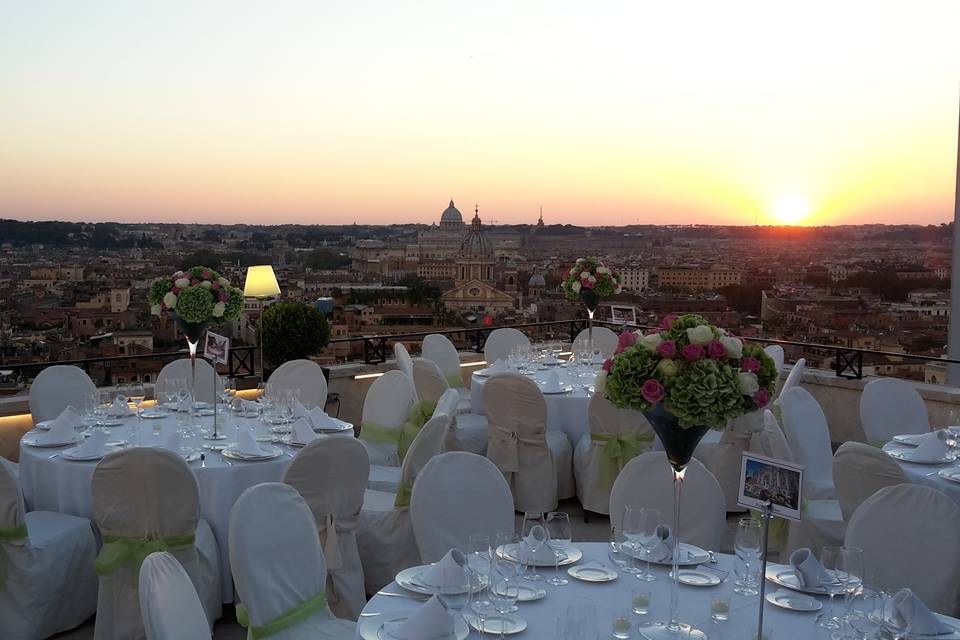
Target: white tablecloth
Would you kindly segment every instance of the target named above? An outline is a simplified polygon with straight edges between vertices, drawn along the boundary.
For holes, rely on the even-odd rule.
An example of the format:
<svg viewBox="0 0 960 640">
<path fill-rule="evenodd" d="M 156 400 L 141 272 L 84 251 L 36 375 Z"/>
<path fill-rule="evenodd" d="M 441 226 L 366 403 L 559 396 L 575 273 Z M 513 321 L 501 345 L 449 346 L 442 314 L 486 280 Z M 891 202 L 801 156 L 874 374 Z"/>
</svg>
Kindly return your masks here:
<svg viewBox="0 0 960 640">
<path fill-rule="evenodd" d="M 912 482 L 919 485 L 926 486 L 941 491 L 960 505 L 960 483 L 944 478 L 938 474 L 940 470 L 957 466 L 957 463 L 951 464 L 934 465 L 913 463 L 894 459 Z M 914 448 L 909 446 L 891 442 L 882 447 L 884 451 L 897 450 L 910 450 Z"/>
<path fill-rule="evenodd" d="M 220 453 L 207 450 L 203 463 L 199 460 L 189 463 L 198 480 L 200 517 L 209 523 L 219 546 L 224 603 L 233 602 L 232 578 L 229 561 L 228 534 L 230 509 L 242 492 L 258 483 L 280 481 L 286 468 L 298 449 L 280 444 L 284 454 L 278 458 L 257 462 L 245 462 L 225 459 Z M 73 462 L 59 456 L 50 458 L 64 449 L 32 447 L 21 444 L 19 474 L 28 510 L 46 510 L 90 518 L 92 514 L 90 485 L 96 462 Z M 160 420 L 143 420 L 137 440 L 136 417 L 124 419 L 124 426 L 111 427 L 112 439 L 127 440 L 131 446 L 162 446 L 159 432 L 161 425 L 176 424 L 176 418 L 171 417 Z M 230 444 L 236 441 L 237 425 L 254 425 L 257 436 L 268 436 L 270 431 L 256 419 L 246 419 L 220 415 L 221 430 L 228 438 L 217 442 Z M 183 446 L 201 447 L 208 442 L 198 436 L 182 439 Z M 212 417 L 193 419 L 192 423 L 212 424 Z"/>
<path fill-rule="evenodd" d="M 571 579 L 567 586 L 553 586 L 540 582 L 547 592 L 547 597 L 534 602 L 520 603 L 518 614 L 527 621 L 528 627 L 519 637 L 540 640 L 555 640 L 558 627 L 569 604 L 591 600 L 597 607 L 598 638 L 611 638 L 613 611 L 627 611 L 631 601 L 631 588 L 648 588 L 652 593 L 651 612 L 642 619 L 652 621 L 666 619 L 669 609 L 669 595 L 668 568 L 654 566 L 658 580 L 644 584 L 631 575 L 622 572 L 617 580 L 606 583 L 586 583 Z M 745 597 L 733 593 L 733 573 L 721 584 L 714 587 L 696 587 L 680 586 L 680 621 L 693 624 L 707 632 L 709 640 L 743 640 L 751 637 L 750 632 L 756 628 L 759 596 Z M 773 640 L 829 638 L 831 633 L 815 626 L 816 613 L 792 612 L 767 603 L 764 615 L 764 629 Z M 365 607 L 364 614 L 408 611 L 420 605 L 416 600 L 397 597 L 374 596 Z M 710 600 L 721 595 L 729 597 L 732 611 L 729 621 L 719 624 L 710 621 Z M 598 560 L 609 566 L 606 543 L 576 543 L 584 553 L 583 561 Z M 714 567 L 724 571 L 732 572 L 732 556 L 717 553 L 718 564 Z M 633 618 L 632 637 L 638 638 L 637 628 L 641 618 Z M 392 582 L 385 590 L 402 593 L 403 589 Z M 779 587 L 767 582 L 768 594 Z M 542 569 L 541 573 L 549 577 L 553 569 Z M 470 638 L 479 638 L 479 633 L 472 630 Z M 360 621 L 374 618 L 361 616 Z M 358 627 L 357 638 L 362 638 Z"/>
</svg>

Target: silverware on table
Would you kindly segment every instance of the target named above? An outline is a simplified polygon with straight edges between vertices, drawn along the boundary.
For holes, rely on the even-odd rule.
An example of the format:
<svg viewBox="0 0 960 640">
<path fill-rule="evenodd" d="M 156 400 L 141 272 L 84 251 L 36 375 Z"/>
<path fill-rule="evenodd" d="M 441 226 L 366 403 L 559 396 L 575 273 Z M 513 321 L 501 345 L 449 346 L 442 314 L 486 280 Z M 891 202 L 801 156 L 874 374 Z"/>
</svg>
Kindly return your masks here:
<svg viewBox="0 0 960 640">
<path fill-rule="evenodd" d="M 411 593 L 400 593 L 381 590 L 377 592 L 377 596 L 397 597 L 425 602 L 425 601 L 429 600 L 430 596 L 422 595 Z"/>
<path fill-rule="evenodd" d="M 718 564 L 718 560 L 717 559 L 714 551 L 710 550 L 708 550 L 709 562 L 712 564 Z"/>
</svg>

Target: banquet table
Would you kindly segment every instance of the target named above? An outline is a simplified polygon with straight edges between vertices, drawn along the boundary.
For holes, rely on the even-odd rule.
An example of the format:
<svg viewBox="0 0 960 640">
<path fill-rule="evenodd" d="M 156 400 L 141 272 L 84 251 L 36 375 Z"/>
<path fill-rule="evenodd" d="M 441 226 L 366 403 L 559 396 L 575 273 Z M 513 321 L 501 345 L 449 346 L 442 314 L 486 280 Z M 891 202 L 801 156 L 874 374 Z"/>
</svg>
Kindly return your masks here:
<svg viewBox="0 0 960 640">
<path fill-rule="evenodd" d="M 220 452 L 203 448 L 211 441 L 204 440 L 200 431 L 212 429 L 213 417 L 193 417 L 188 424 L 195 425 L 196 435 L 182 437 L 182 451 L 191 448 L 204 453 L 204 460 L 194 460 L 188 463 L 196 477 L 199 491 L 199 516 L 209 523 L 219 546 L 223 603 L 233 602 L 232 578 L 229 561 L 228 533 L 230 512 L 235 501 L 246 489 L 259 483 L 280 481 L 298 448 L 276 442 L 283 453 L 279 457 L 262 461 L 243 461 L 226 459 Z M 28 511 L 45 510 L 90 518 L 92 514 L 90 486 L 96 462 L 69 461 L 58 454 L 68 447 L 54 448 L 33 447 L 21 443 L 19 470 L 20 481 Z M 109 428 L 111 441 L 126 441 L 126 446 L 163 447 L 161 433 L 167 428 L 177 425 L 177 417 L 172 415 L 161 419 L 142 419 L 139 425 L 136 417 L 123 418 L 122 425 Z M 243 418 L 228 412 L 218 417 L 220 429 L 227 439 L 216 441 L 217 446 L 236 443 L 239 428 L 253 426 L 255 435 L 262 440 L 272 436 L 269 427 L 256 418 Z M 354 436 L 351 430 L 343 433 L 348 437 Z M 339 435 L 333 436 L 318 434 L 319 437 L 344 437 Z"/>
<path fill-rule="evenodd" d="M 960 482 L 945 478 L 938 474 L 941 470 L 960 467 L 960 458 L 953 463 L 939 464 L 928 464 L 914 463 L 902 460 L 891 458 L 895 460 L 913 483 L 935 489 L 945 494 L 960 506 Z M 908 445 L 904 445 L 889 441 L 883 448 L 884 451 L 907 451 L 914 448 Z"/>
<path fill-rule="evenodd" d="M 613 582 L 599 583 L 582 582 L 571 578 L 566 586 L 553 586 L 542 581 L 537 584 L 546 590 L 547 596 L 537 601 L 518 603 L 518 613 L 527 623 L 527 629 L 516 636 L 532 640 L 560 640 L 559 631 L 569 604 L 591 601 L 596 605 L 598 640 L 611 639 L 613 614 L 629 611 L 633 589 L 648 589 L 651 593 L 650 612 L 645 616 L 632 618 L 631 638 L 639 638 L 638 625 L 667 618 L 669 608 L 669 567 L 653 565 L 653 571 L 658 579 L 653 582 L 641 582 L 632 575 L 621 572 Z M 754 637 L 757 623 L 759 596 L 743 596 L 733 593 L 732 556 L 717 553 L 717 564 L 707 566 L 730 573 L 720 585 L 709 587 L 680 586 L 679 606 L 681 622 L 692 624 L 706 633 L 709 640 L 747 640 Z M 831 632 L 815 625 L 817 613 L 789 611 L 768 603 L 764 611 L 764 631 L 768 640 L 802 640 L 830 638 Z M 362 639 L 361 624 L 373 625 L 379 614 L 408 613 L 420 605 L 420 600 L 376 595 L 365 605 L 355 638 Z M 608 543 L 574 543 L 584 554 L 580 564 L 593 560 L 601 562 L 610 569 L 614 566 L 607 556 Z M 710 618 L 711 598 L 728 597 L 730 604 L 730 620 L 715 624 Z M 403 589 L 395 581 L 382 590 L 391 593 L 404 593 Z M 776 591 L 778 586 L 767 581 L 767 594 Z M 552 574 L 553 568 L 540 569 L 545 578 Z M 469 638 L 480 638 L 480 633 L 472 629 Z M 498 637 L 488 631 L 486 638 Z M 822 597 L 825 608 L 827 598 Z"/>
</svg>

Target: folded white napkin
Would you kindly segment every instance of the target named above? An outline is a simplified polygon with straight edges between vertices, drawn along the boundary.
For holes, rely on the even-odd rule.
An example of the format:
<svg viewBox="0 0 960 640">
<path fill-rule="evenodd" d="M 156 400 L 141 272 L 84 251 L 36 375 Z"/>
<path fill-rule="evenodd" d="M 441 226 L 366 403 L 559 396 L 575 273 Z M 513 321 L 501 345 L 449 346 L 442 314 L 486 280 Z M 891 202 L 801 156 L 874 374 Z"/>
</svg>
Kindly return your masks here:
<svg viewBox="0 0 960 640">
<path fill-rule="evenodd" d="M 549 564 L 555 561 L 554 551 L 548 546 L 548 535 L 545 529 L 540 525 L 535 525 L 521 543 L 519 555 L 521 560 L 538 564 Z M 542 541 L 539 547 L 534 553 L 533 546 L 538 539 Z"/>
<path fill-rule="evenodd" d="M 118 395 L 108 410 L 108 414 L 112 417 L 122 417 L 131 415 L 135 412 L 130 408 L 126 397 L 122 395 Z"/>
<path fill-rule="evenodd" d="M 941 431 L 937 431 L 926 434 L 919 443 L 916 448 L 910 451 L 906 451 L 902 454 L 906 459 L 923 460 L 938 460 L 944 458 L 947 454 L 948 448 L 944 439 L 945 437 Z"/>
<path fill-rule="evenodd" d="M 656 535 L 659 540 L 651 550 L 650 557 L 658 561 L 666 561 L 672 559 L 673 550 L 677 543 L 677 541 L 670 526 L 666 525 L 659 525 L 656 529 Z M 684 559 L 681 552 L 681 561 L 685 560 Z"/>
<path fill-rule="evenodd" d="M 454 622 L 446 606 L 435 594 L 424 605 L 417 609 L 394 629 L 389 632 L 390 637 L 400 640 L 446 640 L 452 637 L 454 632 Z"/>
<path fill-rule="evenodd" d="M 83 417 L 81 415 L 72 405 L 68 405 L 56 418 L 46 421 L 41 424 L 37 424 L 38 428 L 47 429 L 51 429 L 55 421 L 61 420 L 69 422 L 72 427 L 75 427 L 81 425 L 83 421 Z"/>
<path fill-rule="evenodd" d="M 558 391 L 561 387 L 560 383 L 559 376 L 556 371 L 551 371 L 547 376 L 544 385 L 544 390 L 549 391 Z"/>
<path fill-rule="evenodd" d="M 80 457 L 99 455 L 103 455 L 108 438 L 108 434 L 104 431 L 96 431 L 82 443 L 73 449 L 72 455 Z"/>
<path fill-rule="evenodd" d="M 254 435 L 252 427 L 244 429 L 240 429 L 238 439 L 238 450 L 240 454 L 244 456 L 259 457 L 266 455 L 266 452 L 261 448 Z"/>
<path fill-rule="evenodd" d="M 293 417 L 296 419 L 307 415 L 307 410 L 304 406 L 296 397 L 293 401 Z"/>
<path fill-rule="evenodd" d="M 307 417 L 300 417 L 293 422 L 291 426 L 291 440 L 299 444 L 307 444 L 317 438 L 310 421 Z"/>
<path fill-rule="evenodd" d="M 487 371 L 489 374 L 493 374 L 504 373 L 508 371 L 508 368 L 505 362 L 501 359 L 497 359 L 488 367 Z"/>
<path fill-rule="evenodd" d="M 944 623 L 908 588 L 904 588 L 894 596 L 893 601 L 897 617 L 909 624 L 912 637 L 950 633 L 954 630 L 951 626 Z"/>
<path fill-rule="evenodd" d="M 323 408 L 318 406 L 310 410 L 308 410 L 305 417 L 308 419 L 313 429 L 321 430 L 335 428 L 339 427 L 339 425 L 332 417 L 327 414 Z"/>
<path fill-rule="evenodd" d="M 466 575 L 465 571 L 466 559 L 462 551 L 452 548 L 442 559 L 428 568 L 420 575 L 420 581 L 427 586 L 437 588 L 442 592 L 446 590 L 456 590 L 466 584 Z"/>
<path fill-rule="evenodd" d="M 81 423 L 73 418 L 73 414 L 72 407 L 67 407 L 60 415 L 49 423 L 48 430 L 37 438 L 38 443 L 43 444 L 62 444 L 72 442 L 76 435 L 75 427 Z"/>
<path fill-rule="evenodd" d="M 803 547 L 795 550 L 791 555 L 789 559 L 789 564 L 793 568 L 800 586 L 811 588 L 819 587 L 821 584 L 832 582 L 833 578 L 829 572 L 825 569 L 809 548 Z"/>
</svg>

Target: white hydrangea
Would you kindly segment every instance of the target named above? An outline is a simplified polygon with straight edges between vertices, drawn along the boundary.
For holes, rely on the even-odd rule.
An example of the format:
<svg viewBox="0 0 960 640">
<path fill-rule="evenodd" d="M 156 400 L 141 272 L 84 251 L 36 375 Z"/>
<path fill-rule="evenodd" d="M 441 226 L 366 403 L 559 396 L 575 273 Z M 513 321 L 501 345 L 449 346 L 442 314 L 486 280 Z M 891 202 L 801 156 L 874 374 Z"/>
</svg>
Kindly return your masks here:
<svg viewBox="0 0 960 640">
<path fill-rule="evenodd" d="M 735 358 L 741 358 L 743 353 L 743 342 L 737 338 L 723 335 L 719 340 L 724 347 L 728 356 Z"/>
<path fill-rule="evenodd" d="M 205 280 L 200 283 L 201 288 L 202 287 L 208 289 L 210 289 L 212 285 L 212 281 Z"/>
<path fill-rule="evenodd" d="M 221 317 L 224 315 L 226 306 L 224 302 L 217 302 L 214 306 L 211 314 L 215 317 Z"/>
<path fill-rule="evenodd" d="M 177 295 L 172 292 L 168 292 L 163 298 L 163 302 L 168 309 L 174 309 L 176 305 L 177 301 Z"/>
<path fill-rule="evenodd" d="M 712 341 L 714 337 L 712 329 L 706 325 L 699 325 L 699 326 L 687 329 L 686 331 L 689 339 L 692 344 L 706 344 Z"/>
<path fill-rule="evenodd" d="M 738 376 L 739 387 L 742 394 L 748 396 L 753 396 L 759 389 L 759 382 L 757 377 L 754 373 L 744 372 L 740 372 Z"/>
</svg>

